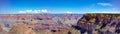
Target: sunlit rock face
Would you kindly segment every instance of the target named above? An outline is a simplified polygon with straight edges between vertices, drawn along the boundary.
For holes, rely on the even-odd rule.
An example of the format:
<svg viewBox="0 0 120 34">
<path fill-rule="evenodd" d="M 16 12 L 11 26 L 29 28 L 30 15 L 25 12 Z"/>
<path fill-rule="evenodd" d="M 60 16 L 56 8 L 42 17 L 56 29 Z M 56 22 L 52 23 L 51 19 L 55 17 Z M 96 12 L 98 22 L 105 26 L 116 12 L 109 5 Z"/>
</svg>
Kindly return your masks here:
<svg viewBox="0 0 120 34">
<path fill-rule="evenodd" d="M 3 29 L 3 25 L 0 25 L 0 34 L 8 34 L 8 32 Z"/>
<path fill-rule="evenodd" d="M 120 23 L 119 18 L 120 20 L 120 14 L 103 14 L 105 13 L 101 14 L 103 13 L 99 14 L 100 13 L 96 14 L 84 14 L 83 17 L 78 20 L 77 25 L 77 26 L 87 30 L 89 31 L 93 31 L 93 34 L 95 34 L 95 33 L 98 34 L 98 32 L 96 33 L 96 31 L 99 31 L 103 32 L 104 34 L 109 34 L 108 31 L 114 34 L 115 34 L 115 30 L 117 30 L 117 27 L 116 26 Z M 100 29 L 98 30 L 94 31 L 96 30 L 94 29 Z M 119 27 L 118 26 L 118 28 L 119 28 Z M 77 29 L 77 28 L 76 27 L 76 29 Z M 79 28 L 78 27 L 78 29 L 79 29 Z M 82 31 L 82 30 L 81 29 L 81 31 Z M 106 32 L 107 32 L 108 33 L 106 33 Z"/>
<path fill-rule="evenodd" d="M 11 34 L 35 34 L 35 33 L 32 29 L 27 27 L 28 26 L 22 25 L 16 25 L 18 26 L 14 25 L 9 32 Z"/>
<path fill-rule="evenodd" d="M 52 32 L 51 31 L 47 29 L 48 30 L 44 30 L 36 31 L 36 34 L 52 34 Z"/>
</svg>

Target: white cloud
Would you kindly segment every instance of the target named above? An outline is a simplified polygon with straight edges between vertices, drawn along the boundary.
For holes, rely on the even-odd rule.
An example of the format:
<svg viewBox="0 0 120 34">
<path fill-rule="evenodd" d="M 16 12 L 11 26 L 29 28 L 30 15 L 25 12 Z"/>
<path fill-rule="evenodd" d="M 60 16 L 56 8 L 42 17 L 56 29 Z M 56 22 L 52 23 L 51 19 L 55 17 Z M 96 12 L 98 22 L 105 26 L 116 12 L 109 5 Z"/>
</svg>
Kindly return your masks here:
<svg viewBox="0 0 120 34">
<path fill-rule="evenodd" d="M 22 11 L 17 12 L 20 13 L 27 13 L 23 11 Z"/>
<path fill-rule="evenodd" d="M 67 11 L 66 13 L 70 14 L 74 12 Z"/>
<path fill-rule="evenodd" d="M 40 13 L 40 10 L 33 10 L 32 13 Z"/>
<path fill-rule="evenodd" d="M 112 4 L 108 3 L 104 3 L 100 2 L 102 3 L 97 3 L 98 5 L 105 6 L 112 6 Z"/>
<path fill-rule="evenodd" d="M 47 12 L 47 10 L 45 9 L 43 10 L 40 11 L 42 12 Z"/>
<path fill-rule="evenodd" d="M 25 10 L 17 12 L 19 13 L 39 13 L 43 12 L 46 13 L 47 12 L 46 8 L 45 10 Z"/>
<path fill-rule="evenodd" d="M 25 10 L 25 12 L 32 12 L 32 10 Z"/>
</svg>

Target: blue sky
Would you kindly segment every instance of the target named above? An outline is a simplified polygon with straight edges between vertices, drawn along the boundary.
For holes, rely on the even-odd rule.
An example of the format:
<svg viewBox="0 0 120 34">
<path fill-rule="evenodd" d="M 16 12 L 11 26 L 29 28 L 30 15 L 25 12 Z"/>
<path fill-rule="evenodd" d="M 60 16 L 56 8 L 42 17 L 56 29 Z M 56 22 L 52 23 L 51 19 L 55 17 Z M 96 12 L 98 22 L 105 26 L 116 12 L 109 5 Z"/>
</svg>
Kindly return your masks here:
<svg viewBox="0 0 120 34">
<path fill-rule="evenodd" d="M 0 0 L 0 14 L 4 14 L 15 13 L 58 13 L 56 14 L 63 13 L 80 13 L 78 14 L 85 13 L 120 13 L 119 9 L 120 7 L 119 8 L 120 4 L 119 6 L 120 1 L 119 3 L 120 0 Z"/>
</svg>

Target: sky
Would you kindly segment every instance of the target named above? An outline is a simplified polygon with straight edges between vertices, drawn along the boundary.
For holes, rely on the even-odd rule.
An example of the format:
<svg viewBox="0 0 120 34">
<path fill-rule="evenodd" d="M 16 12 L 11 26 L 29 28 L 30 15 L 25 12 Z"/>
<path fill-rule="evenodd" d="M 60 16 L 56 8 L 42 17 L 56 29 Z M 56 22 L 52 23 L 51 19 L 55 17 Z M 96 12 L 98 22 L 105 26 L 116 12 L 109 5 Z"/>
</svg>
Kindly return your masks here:
<svg viewBox="0 0 120 34">
<path fill-rule="evenodd" d="M 120 0 L 0 0 L 0 14 L 11 14 L 26 13 L 51 13 L 55 14 L 68 13 L 82 14 L 85 13 L 120 13 L 120 9 L 119 11 L 120 7 L 119 8 L 120 4 Z"/>
</svg>

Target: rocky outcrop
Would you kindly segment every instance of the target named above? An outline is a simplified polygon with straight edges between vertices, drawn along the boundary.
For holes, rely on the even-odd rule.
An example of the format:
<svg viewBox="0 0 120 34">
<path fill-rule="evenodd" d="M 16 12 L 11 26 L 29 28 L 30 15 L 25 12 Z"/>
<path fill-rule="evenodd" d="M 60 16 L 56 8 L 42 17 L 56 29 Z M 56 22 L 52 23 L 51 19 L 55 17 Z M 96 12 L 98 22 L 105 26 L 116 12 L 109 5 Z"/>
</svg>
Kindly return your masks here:
<svg viewBox="0 0 120 34">
<path fill-rule="evenodd" d="M 119 19 L 120 14 L 104 14 L 104 13 L 103 14 L 101 13 L 101 14 L 84 14 L 83 17 L 78 20 L 78 22 L 77 22 L 77 27 L 73 27 L 77 29 L 80 29 L 80 31 L 82 31 L 82 29 L 85 29 L 83 30 L 84 31 L 86 32 L 86 31 L 93 31 L 91 34 L 93 34 L 94 31 L 94 34 L 95 34 L 95 31 L 101 31 L 102 33 L 104 33 L 104 34 L 108 34 L 108 33 L 111 32 L 111 33 L 115 33 L 115 27 L 120 22 Z M 110 31 L 108 32 L 108 31 Z M 86 31 L 85 30 L 86 30 Z M 98 33 L 98 32 L 97 32 Z M 107 32 L 107 33 L 106 33 Z"/>
<path fill-rule="evenodd" d="M 0 34 L 8 34 L 8 32 L 4 30 L 2 25 L 0 25 Z"/>
<path fill-rule="evenodd" d="M 9 32 L 9 34 L 35 34 L 35 32 L 30 28 L 24 25 L 20 25 L 16 26 L 14 25 Z"/>
</svg>

